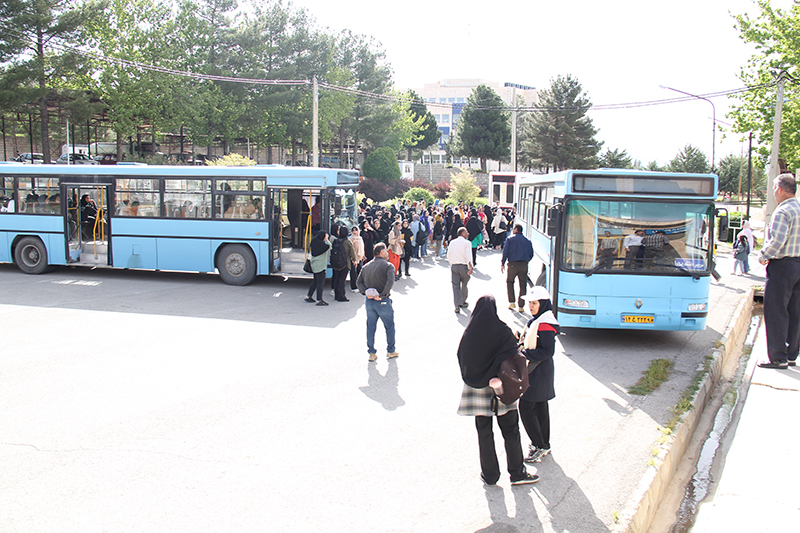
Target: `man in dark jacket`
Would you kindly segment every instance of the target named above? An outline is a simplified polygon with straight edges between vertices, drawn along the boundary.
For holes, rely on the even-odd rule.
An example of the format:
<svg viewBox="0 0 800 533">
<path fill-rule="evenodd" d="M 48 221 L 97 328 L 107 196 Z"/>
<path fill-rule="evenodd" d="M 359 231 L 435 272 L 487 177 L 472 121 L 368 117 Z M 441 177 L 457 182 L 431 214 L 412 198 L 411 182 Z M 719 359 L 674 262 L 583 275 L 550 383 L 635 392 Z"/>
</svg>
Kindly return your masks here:
<svg viewBox="0 0 800 533">
<path fill-rule="evenodd" d="M 387 358 L 392 359 L 399 355 L 395 348 L 395 329 L 393 308 L 390 294 L 395 278 L 395 267 L 388 260 L 388 250 L 384 243 L 377 243 L 374 247 L 374 259 L 365 265 L 358 277 L 356 284 L 360 292 L 366 296 L 367 326 L 367 340 L 369 361 L 375 361 L 377 357 L 374 341 L 378 318 L 383 322 L 387 337 Z"/>
<path fill-rule="evenodd" d="M 533 257 L 533 250 L 531 241 L 522 234 L 523 228 L 518 224 L 514 226 L 514 233 L 504 244 L 501 262 L 501 273 L 504 272 L 506 263 L 508 261 L 507 289 L 509 305 L 509 309 L 515 308 L 515 293 L 514 284 L 517 279 L 519 283 L 519 297 L 517 303 L 518 309 L 521 314 L 524 310 L 524 298 L 527 288 L 528 266 L 529 262 Z"/>
</svg>

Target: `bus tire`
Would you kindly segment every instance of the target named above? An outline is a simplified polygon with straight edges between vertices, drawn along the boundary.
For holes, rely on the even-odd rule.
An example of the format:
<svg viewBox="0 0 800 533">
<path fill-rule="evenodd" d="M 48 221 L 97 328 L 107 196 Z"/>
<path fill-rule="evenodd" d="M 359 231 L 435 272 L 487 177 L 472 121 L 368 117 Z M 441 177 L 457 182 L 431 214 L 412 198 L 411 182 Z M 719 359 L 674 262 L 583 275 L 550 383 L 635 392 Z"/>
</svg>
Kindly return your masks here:
<svg viewBox="0 0 800 533">
<path fill-rule="evenodd" d="M 256 275 L 257 268 L 255 255 L 249 246 L 241 244 L 228 244 L 221 249 L 217 257 L 216 266 L 223 281 L 227 284 L 232 285 L 243 286 L 252 282 Z"/>
<path fill-rule="evenodd" d="M 41 274 L 48 271 L 49 267 L 46 247 L 40 239 L 35 237 L 24 237 L 18 243 L 15 248 L 14 256 L 15 262 L 19 269 L 28 274 Z"/>
</svg>

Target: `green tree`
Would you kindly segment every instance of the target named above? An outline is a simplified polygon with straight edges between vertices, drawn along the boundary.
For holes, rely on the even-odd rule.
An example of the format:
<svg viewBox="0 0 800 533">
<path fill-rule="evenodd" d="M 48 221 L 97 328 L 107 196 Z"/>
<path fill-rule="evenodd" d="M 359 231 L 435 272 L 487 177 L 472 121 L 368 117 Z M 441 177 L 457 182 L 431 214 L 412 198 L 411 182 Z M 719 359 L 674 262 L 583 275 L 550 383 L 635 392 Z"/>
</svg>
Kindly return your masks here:
<svg viewBox="0 0 800 533">
<path fill-rule="evenodd" d="M 599 158 L 598 161 L 599 167 L 604 168 L 627 169 L 635 168 L 632 160 L 625 150 L 607 149 Z"/>
<path fill-rule="evenodd" d="M 0 5 L 0 104 L 7 108 L 20 108 L 26 106 L 36 106 L 39 112 L 41 143 L 45 162 L 51 161 L 49 103 L 59 100 L 84 100 L 76 106 L 89 112 L 87 94 L 74 85 L 74 80 L 88 70 L 88 64 L 79 49 L 92 43 L 79 44 L 82 28 L 103 15 L 103 3 L 91 1 L 78 4 L 70 0 L 5 0 Z"/>
<path fill-rule="evenodd" d="M 474 89 L 460 115 L 457 125 L 458 148 L 454 150 L 453 155 L 463 155 L 479 158 L 481 162 L 481 171 L 486 172 L 488 159 L 499 161 L 507 160 L 510 155 L 511 132 L 509 118 L 509 114 L 503 101 L 493 90 L 485 85 L 481 85 Z"/>
<path fill-rule="evenodd" d="M 522 134 L 524 138 L 522 146 L 529 159 L 541 169 L 547 171 L 554 171 L 583 168 L 597 168 L 597 155 L 602 145 L 595 137 L 597 131 L 587 113 L 591 106 L 591 102 L 578 80 L 569 75 L 565 77 L 560 75 L 551 80 L 551 87 L 538 93 L 539 99 L 536 109 L 524 123 Z"/>
<path fill-rule="evenodd" d="M 737 100 L 728 116 L 734 120 L 735 131 L 744 133 L 753 132 L 757 146 L 756 152 L 760 155 L 759 166 L 764 166 L 771 150 L 777 91 L 774 74 L 800 64 L 800 3 L 794 1 L 788 10 L 773 8 L 768 0 L 758 0 L 759 12 L 754 18 L 747 14 L 734 16 L 742 40 L 756 46 L 756 51 L 742 68 L 739 77 L 750 90 L 732 95 L 733 99 Z M 795 85 L 787 83 L 784 97 L 779 154 L 786 160 L 788 168 L 800 168 L 800 98 Z"/>
<path fill-rule="evenodd" d="M 414 134 L 412 141 L 405 145 L 407 152 L 407 160 L 412 161 L 412 149 L 423 151 L 439 141 L 441 134 L 434 116 L 427 108 L 422 98 L 413 91 L 409 91 L 408 98 L 411 103 L 408 111 L 413 122 L 416 123 L 422 118 L 422 122 L 419 128 Z"/>
<path fill-rule="evenodd" d="M 395 151 L 388 147 L 383 147 L 375 150 L 366 158 L 362 168 L 365 177 L 369 179 L 375 179 L 384 183 L 388 183 L 400 180 L 401 176 L 401 172 Z"/>
<path fill-rule="evenodd" d="M 468 203 L 473 202 L 480 196 L 480 187 L 476 184 L 476 180 L 471 171 L 463 170 L 451 177 L 450 186 L 450 191 L 447 196 L 447 203 L 451 203 L 456 204 L 461 201 Z"/>
<path fill-rule="evenodd" d="M 732 193 L 745 195 L 747 193 L 748 181 L 748 160 L 746 156 L 730 155 L 725 157 L 720 161 L 718 170 L 719 182 L 719 190 Z M 756 195 L 758 191 L 764 188 L 766 184 L 766 177 L 764 169 L 756 167 L 753 168 L 751 195 Z"/>
<path fill-rule="evenodd" d="M 684 147 L 670 162 L 667 168 L 668 171 L 673 172 L 698 173 L 705 173 L 709 172 L 709 164 L 706 155 L 700 150 L 689 144 Z"/>
</svg>

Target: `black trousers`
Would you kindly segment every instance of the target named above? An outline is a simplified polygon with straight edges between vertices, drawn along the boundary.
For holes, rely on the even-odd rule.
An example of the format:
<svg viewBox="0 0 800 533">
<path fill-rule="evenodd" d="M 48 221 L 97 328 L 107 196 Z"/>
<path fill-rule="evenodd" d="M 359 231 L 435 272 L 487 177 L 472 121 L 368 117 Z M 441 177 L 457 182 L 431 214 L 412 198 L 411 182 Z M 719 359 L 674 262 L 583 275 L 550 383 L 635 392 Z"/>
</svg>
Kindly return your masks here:
<svg viewBox="0 0 800 533">
<path fill-rule="evenodd" d="M 523 461 L 523 455 L 520 438 L 519 425 L 519 415 L 515 409 L 505 414 L 497 417 L 498 424 L 501 430 L 504 439 L 507 461 L 507 468 L 512 480 L 522 479 L 526 473 Z M 494 417 L 476 416 L 475 422 L 478 435 L 481 470 L 485 481 L 492 484 L 496 483 L 500 476 L 500 470 L 495 448 L 495 444 L 492 426 Z"/>
<path fill-rule="evenodd" d="M 342 301 L 346 298 L 345 289 L 345 283 L 348 271 L 348 268 L 344 268 L 340 270 L 333 269 L 332 280 L 332 287 L 334 291 L 334 297 L 336 301 Z"/>
<path fill-rule="evenodd" d="M 771 362 L 784 362 L 788 360 L 796 361 L 800 347 L 800 258 L 789 257 L 770 260 L 767 266 L 767 279 L 764 291 L 764 318 L 767 340 L 768 355 Z"/>
<path fill-rule="evenodd" d="M 324 270 L 318 273 L 314 273 L 312 282 L 308 290 L 307 296 L 311 298 L 314 293 L 316 290 L 316 298 L 319 302 L 323 300 L 323 293 L 325 281 L 326 271 Z"/>
<path fill-rule="evenodd" d="M 526 431 L 533 445 L 538 448 L 545 449 L 550 449 L 550 422 L 548 402 L 531 402 L 520 399 L 519 404 L 519 410 L 521 419 Z"/>
<path fill-rule="evenodd" d="M 350 271 L 350 288 L 353 290 L 357 290 L 356 281 L 361 271 L 362 267 L 362 262 L 358 261 L 355 266 L 351 266 Z"/>
</svg>

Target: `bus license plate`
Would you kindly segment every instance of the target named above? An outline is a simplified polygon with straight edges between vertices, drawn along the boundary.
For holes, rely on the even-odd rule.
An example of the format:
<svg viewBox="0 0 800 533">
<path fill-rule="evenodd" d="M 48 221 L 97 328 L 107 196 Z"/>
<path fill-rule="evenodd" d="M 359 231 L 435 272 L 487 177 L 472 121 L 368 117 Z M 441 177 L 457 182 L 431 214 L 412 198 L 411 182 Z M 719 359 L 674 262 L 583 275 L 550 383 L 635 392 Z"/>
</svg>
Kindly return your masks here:
<svg viewBox="0 0 800 533">
<path fill-rule="evenodd" d="M 643 316 L 623 315 L 623 323 L 633 323 L 654 324 L 654 316 Z"/>
</svg>

